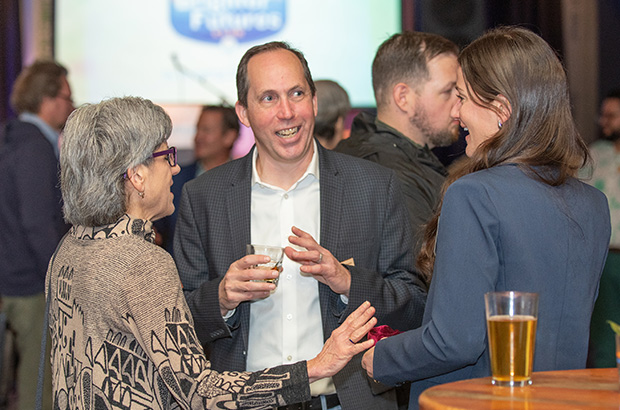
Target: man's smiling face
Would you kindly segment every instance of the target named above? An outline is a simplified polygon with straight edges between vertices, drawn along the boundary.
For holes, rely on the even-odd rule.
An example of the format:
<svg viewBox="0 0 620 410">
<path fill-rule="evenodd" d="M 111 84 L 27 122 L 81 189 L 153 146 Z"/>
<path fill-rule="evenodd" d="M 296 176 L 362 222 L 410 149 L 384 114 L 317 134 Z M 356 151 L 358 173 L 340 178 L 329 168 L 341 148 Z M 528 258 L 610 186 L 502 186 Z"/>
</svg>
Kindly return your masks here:
<svg viewBox="0 0 620 410">
<path fill-rule="evenodd" d="M 256 54 L 248 61 L 248 75 L 249 85 L 247 107 L 237 105 L 237 112 L 243 124 L 252 128 L 255 137 L 258 153 L 258 161 L 305 165 L 310 162 L 313 152 L 313 138 L 315 117 L 317 112 L 316 96 L 312 95 L 310 87 L 305 78 L 302 64 L 292 52 L 281 49 Z"/>
</svg>

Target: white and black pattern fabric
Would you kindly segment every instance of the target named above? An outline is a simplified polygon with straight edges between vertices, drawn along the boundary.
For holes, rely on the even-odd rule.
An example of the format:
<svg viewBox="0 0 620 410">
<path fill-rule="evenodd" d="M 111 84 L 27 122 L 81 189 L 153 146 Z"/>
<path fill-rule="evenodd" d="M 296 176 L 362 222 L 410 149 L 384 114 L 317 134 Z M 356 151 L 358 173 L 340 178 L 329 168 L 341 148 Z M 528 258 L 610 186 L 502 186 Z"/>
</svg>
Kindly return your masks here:
<svg viewBox="0 0 620 410">
<path fill-rule="evenodd" d="M 258 372 L 215 372 L 206 358 L 193 327 L 193 320 L 184 299 L 175 265 L 169 254 L 152 243 L 153 233 L 151 222 L 132 218 L 126 215 L 115 224 L 101 227 L 74 227 L 58 251 L 54 265 L 48 273 L 51 280 L 50 330 L 52 340 L 53 406 L 58 409 L 94 409 L 266 409 L 310 399 L 306 362 L 272 368 Z"/>
</svg>

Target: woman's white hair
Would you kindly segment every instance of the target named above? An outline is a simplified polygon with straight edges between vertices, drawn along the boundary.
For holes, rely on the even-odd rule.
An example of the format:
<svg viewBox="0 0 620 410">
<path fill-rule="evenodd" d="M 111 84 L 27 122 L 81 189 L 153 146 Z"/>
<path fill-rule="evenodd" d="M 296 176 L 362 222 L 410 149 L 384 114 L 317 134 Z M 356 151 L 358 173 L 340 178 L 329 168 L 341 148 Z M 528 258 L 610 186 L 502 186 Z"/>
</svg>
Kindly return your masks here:
<svg viewBox="0 0 620 410">
<path fill-rule="evenodd" d="M 63 134 L 60 158 L 64 219 L 73 225 L 98 226 L 110 224 L 118 220 L 126 211 L 125 181 L 123 175 L 127 170 L 140 164 L 148 165 L 152 160 L 151 156 L 155 149 L 169 138 L 172 128 L 171 120 L 162 108 L 145 99 L 137 97 L 124 97 L 105 100 L 97 104 L 90 104 L 82 106 L 73 112 L 67 121 Z"/>
</svg>

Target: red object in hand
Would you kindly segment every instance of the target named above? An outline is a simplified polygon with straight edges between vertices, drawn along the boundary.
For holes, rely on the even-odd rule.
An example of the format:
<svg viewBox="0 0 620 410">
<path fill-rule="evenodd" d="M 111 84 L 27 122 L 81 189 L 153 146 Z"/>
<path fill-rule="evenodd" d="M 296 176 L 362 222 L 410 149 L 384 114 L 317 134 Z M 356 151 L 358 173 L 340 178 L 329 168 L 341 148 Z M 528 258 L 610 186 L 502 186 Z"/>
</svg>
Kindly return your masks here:
<svg viewBox="0 0 620 410">
<path fill-rule="evenodd" d="M 375 344 L 380 340 L 384 338 L 396 335 L 403 332 L 398 330 L 393 329 L 386 325 L 380 325 L 382 326 L 377 326 L 373 328 L 369 331 L 367 335 L 368 339 L 374 340 Z"/>
</svg>

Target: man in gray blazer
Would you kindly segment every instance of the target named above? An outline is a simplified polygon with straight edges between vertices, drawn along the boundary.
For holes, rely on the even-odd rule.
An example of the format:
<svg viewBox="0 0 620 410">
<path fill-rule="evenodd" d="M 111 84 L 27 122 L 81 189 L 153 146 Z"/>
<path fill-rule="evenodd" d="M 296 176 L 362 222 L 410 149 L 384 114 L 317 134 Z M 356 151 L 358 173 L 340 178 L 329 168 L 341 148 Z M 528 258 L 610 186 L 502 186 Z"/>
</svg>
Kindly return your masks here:
<svg viewBox="0 0 620 410">
<path fill-rule="evenodd" d="M 426 298 L 426 286 L 413 269 L 414 259 L 410 224 L 397 177 L 392 171 L 367 161 L 325 150 L 314 140 L 314 120 L 317 110 L 315 89 L 306 60 L 300 52 L 281 42 L 272 42 L 249 49 L 240 62 L 237 74 L 238 100 L 236 110 L 241 122 L 254 130 L 256 145 L 247 156 L 214 169 L 187 183 L 183 189 L 174 241 L 175 256 L 198 337 L 205 343 L 214 369 L 249 370 L 311 358 L 338 325 L 363 301 L 368 300 L 376 307 L 378 322 L 403 331 L 419 326 Z M 364 373 L 358 356 L 332 379 L 310 385 L 314 400 L 292 408 L 333 409 L 396 409 L 395 391 L 378 388 Z M 278 273 L 252 268 L 266 257 L 258 255 L 245 255 L 248 243 L 284 246 L 286 256 L 277 286 L 263 280 L 272 278 Z"/>
</svg>

